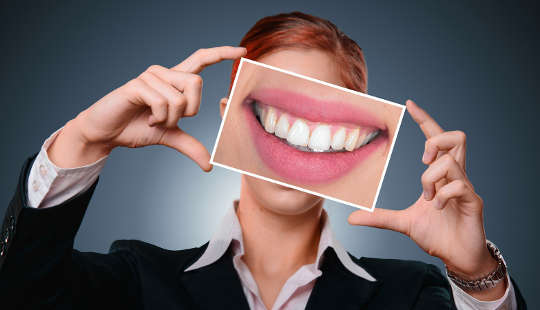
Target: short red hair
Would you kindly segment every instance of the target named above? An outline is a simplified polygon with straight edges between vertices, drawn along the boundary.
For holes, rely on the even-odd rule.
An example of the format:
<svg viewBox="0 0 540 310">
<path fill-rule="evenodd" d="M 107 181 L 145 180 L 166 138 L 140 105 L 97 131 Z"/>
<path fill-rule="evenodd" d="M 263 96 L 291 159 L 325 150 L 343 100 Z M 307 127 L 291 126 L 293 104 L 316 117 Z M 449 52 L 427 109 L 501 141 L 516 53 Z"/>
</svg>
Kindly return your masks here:
<svg viewBox="0 0 540 310">
<path fill-rule="evenodd" d="M 362 50 L 356 43 L 337 28 L 334 24 L 327 20 L 300 12 L 292 12 L 261 18 L 244 36 L 239 45 L 247 49 L 246 58 L 254 60 L 266 54 L 280 49 L 297 48 L 318 49 L 329 54 L 334 58 L 341 73 L 341 77 L 346 87 L 363 93 L 367 93 L 367 69 Z M 239 59 L 233 63 L 231 78 L 231 89 L 239 64 Z"/>
</svg>

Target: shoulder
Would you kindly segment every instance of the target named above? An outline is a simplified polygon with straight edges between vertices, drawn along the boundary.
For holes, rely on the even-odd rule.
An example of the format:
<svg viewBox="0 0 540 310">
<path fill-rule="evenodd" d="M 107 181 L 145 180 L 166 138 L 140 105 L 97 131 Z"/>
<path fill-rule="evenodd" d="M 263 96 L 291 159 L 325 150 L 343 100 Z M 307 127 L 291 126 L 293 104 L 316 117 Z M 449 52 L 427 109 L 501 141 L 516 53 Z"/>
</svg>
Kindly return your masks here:
<svg viewBox="0 0 540 310">
<path fill-rule="evenodd" d="M 172 250 L 163 248 L 156 245 L 139 240 L 129 239 L 125 239 L 123 240 L 117 240 L 112 243 L 109 250 L 109 253 L 114 254 L 122 254 L 131 256 L 138 264 L 149 265 L 156 265 L 164 267 L 168 266 L 178 268 L 185 267 L 186 268 L 200 257 L 208 244 L 205 244 L 199 247 L 177 250 Z"/>
</svg>

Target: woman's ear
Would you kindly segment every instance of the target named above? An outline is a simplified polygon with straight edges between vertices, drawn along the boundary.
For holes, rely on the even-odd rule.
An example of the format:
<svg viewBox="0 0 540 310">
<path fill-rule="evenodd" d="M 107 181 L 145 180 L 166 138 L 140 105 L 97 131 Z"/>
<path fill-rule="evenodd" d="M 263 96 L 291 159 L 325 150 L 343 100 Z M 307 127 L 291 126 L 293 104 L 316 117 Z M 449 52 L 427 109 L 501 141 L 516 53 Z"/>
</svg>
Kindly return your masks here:
<svg viewBox="0 0 540 310">
<path fill-rule="evenodd" d="M 224 98 L 221 98 L 219 103 L 220 107 L 220 113 L 223 120 L 223 118 L 228 99 L 227 97 L 222 97 Z"/>
</svg>

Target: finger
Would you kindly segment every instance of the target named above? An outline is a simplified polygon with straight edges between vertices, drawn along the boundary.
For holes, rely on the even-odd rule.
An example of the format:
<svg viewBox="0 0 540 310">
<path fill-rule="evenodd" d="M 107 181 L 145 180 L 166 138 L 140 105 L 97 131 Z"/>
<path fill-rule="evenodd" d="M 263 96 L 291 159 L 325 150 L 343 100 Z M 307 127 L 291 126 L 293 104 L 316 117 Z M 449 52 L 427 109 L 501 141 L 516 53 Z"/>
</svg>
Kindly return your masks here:
<svg viewBox="0 0 540 310">
<path fill-rule="evenodd" d="M 431 116 L 417 105 L 411 100 L 407 100 L 406 104 L 407 110 L 411 116 L 420 127 L 426 138 L 430 138 L 433 136 L 440 134 L 444 131 Z"/>
<path fill-rule="evenodd" d="M 438 159 L 426 169 L 421 178 L 421 181 L 424 192 L 424 197 L 427 201 L 432 200 L 436 192 L 436 183 L 444 178 L 450 182 L 456 180 L 461 180 L 469 184 L 467 177 L 462 169 L 452 156 L 448 154 L 445 154 Z"/>
<path fill-rule="evenodd" d="M 152 113 L 148 120 L 148 124 L 151 126 L 165 122 L 168 116 L 168 112 L 167 99 L 157 91 L 151 87 L 145 82 L 141 78 L 135 78 L 126 84 L 127 91 L 131 93 L 131 98 L 135 98 L 133 103 L 139 105 L 145 105 L 150 107 Z"/>
<path fill-rule="evenodd" d="M 194 73 L 196 74 L 201 72 L 205 67 L 218 62 L 225 60 L 233 60 L 241 57 L 245 55 L 247 51 L 244 47 L 220 46 L 222 47 L 217 47 L 204 49 L 200 49 L 195 52 L 182 62 L 171 69 L 185 72 Z"/>
<path fill-rule="evenodd" d="M 382 209 L 376 208 L 371 212 L 362 210 L 356 211 L 350 214 L 348 218 L 348 222 L 353 225 L 357 225 L 374 227 L 383 229 L 387 229 L 399 232 L 404 234 L 408 234 L 408 219 L 407 215 L 404 210 L 396 210 Z"/>
<path fill-rule="evenodd" d="M 159 77 L 148 71 L 146 71 L 140 75 L 140 78 L 147 84 L 167 99 L 168 109 L 168 116 L 165 122 L 165 126 L 171 128 L 176 127 L 178 122 L 184 111 L 186 107 L 187 101 L 186 97 L 174 87 L 168 83 L 160 79 Z"/>
<path fill-rule="evenodd" d="M 213 166 L 209 163 L 210 157 L 209 153 L 203 144 L 193 137 L 177 127 L 178 128 L 167 130 L 159 144 L 167 146 L 175 149 L 183 154 L 187 156 L 198 164 L 201 168 L 203 170 L 207 172 L 211 170 Z"/>
<path fill-rule="evenodd" d="M 435 207 L 439 209 L 443 209 L 447 204 L 450 199 L 458 199 L 465 202 L 471 202 L 478 201 L 480 198 L 474 192 L 463 180 L 454 180 L 439 189 L 434 199 L 435 203 Z"/>
<path fill-rule="evenodd" d="M 202 78 L 198 75 L 194 74 L 190 74 L 186 78 L 185 83 L 186 85 L 184 89 L 184 93 L 188 100 L 188 104 L 185 112 L 185 116 L 192 116 L 196 115 L 199 111 L 200 107 L 202 90 L 203 82 Z"/>
<path fill-rule="evenodd" d="M 149 71 L 170 84 L 179 91 L 182 92 L 187 99 L 187 105 L 184 111 L 184 116 L 193 116 L 197 114 L 200 108 L 201 96 L 203 81 L 201 77 L 195 74 L 172 70 L 158 65 L 153 65 L 146 71 Z"/>
<path fill-rule="evenodd" d="M 437 158 L 437 154 L 442 151 L 448 151 L 455 148 L 459 148 L 458 152 L 454 153 L 454 157 L 463 168 L 465 168 L 466 136 L 464 132 L 460 131 L 450 131 L 448 132 L 444 132 L 438 135 L 436 135 L 426 140 L 425 145 L 425 151 L 422 160 L 424 164 L 430 164 Z"/>
</svg>

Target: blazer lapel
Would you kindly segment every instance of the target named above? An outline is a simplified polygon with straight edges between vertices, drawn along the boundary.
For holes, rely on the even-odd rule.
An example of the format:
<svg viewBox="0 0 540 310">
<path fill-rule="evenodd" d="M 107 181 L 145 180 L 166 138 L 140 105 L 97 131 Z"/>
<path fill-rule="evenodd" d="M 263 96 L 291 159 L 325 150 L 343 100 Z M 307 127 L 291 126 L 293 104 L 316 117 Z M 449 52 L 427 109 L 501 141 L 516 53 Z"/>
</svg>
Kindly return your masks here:
<svg viewBox="0 0 540 310">
<path fill-rule="evenodd" d="M 231 255 L 229 251 L 217 261 L 207 266 L 186 272 L 179 270 L 179 277 L 182 285 L 193 300 L 193 304 L 203 309 L 238 309 L 249 310 L 249 306 L 246 299 L 240 280 L 234 268 Z"/>
<path fill-rule="evenodd" d="M 378 287 L 381 283 L 380 280 L 374 282 L 369 281 L 350 272 L 343 266 L 332 248 L 327 248 L 324 254 L 323 262 L 321 267 L 322 273 L 321 277 L 317 279 L 307 304 L 306 309 L 310 310 L 325 309 L 360 309 L 366 306 L 370 299 L 376 292 Z"/>
</svg>

